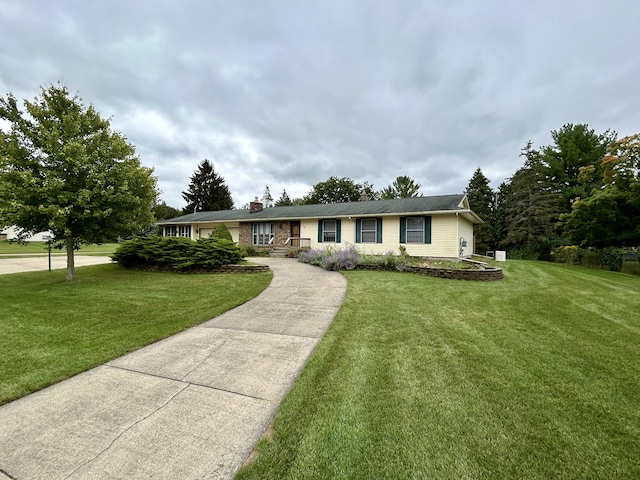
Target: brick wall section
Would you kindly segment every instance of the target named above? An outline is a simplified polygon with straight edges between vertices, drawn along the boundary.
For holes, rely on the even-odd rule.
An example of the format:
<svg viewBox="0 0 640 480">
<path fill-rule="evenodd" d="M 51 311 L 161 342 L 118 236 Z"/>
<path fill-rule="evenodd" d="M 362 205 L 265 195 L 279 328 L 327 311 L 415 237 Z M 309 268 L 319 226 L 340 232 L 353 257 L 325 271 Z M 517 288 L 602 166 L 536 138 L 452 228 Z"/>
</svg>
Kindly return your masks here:
<svg viewBox="0 0 640 480">
<path fill-rule="evenodd" d="M 460 280 L 481 281 L 496 281 L 504 278 L 503 270 L 499 268 L 489 267 L 482 269 L 451 269 L 435 268 L 412 266 L 405 266 L 402 271 L 434 277 Z M 395 271 L 396 267 L 390 267 L 374 265 L 358 265 L 355 269 L 370 270 L 390 270 Z"/>
<path fill-rule="evenodd" d="M 251 245 L 252 241 L 251 239 L 252 235 L 252 223 L 240 223 L 239 228 L 239 245 Z"/>
<path fill-rule="evenodd" d="M 271 247 L 278 246 L 285 246 L 285 242 L 290 236 L 290 222 L 286 221 L 284 222 L 274 222 L 274 241 Z M 239 245 L 252 245 L 252 223 L 248 222 L 240 223 L 239 228 Z"/>
<path fill-rule="evenodd" d="M 281 247 L 285 245 L 286 240 L 290 237 L 290 222 L 275 222 L 274 227 L 274 239 L 273 246 L 277 246 Z"/>
</svg>

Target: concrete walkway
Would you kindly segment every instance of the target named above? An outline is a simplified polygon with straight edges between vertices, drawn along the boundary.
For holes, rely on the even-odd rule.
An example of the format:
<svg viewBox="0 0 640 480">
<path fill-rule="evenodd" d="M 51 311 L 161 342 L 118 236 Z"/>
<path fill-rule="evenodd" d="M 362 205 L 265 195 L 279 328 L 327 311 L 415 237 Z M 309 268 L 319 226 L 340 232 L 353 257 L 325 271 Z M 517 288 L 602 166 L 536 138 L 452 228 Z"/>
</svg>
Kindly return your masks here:
<svg viewBox="0 0 640 480">
<path fill-rule="evenodd" d="M 0 479 L 134 479 L 155 478 L 178 479 L 230 479 L 245 461 L 264 432 L 275 412 L 340 307 L 346 291 L 346 281 L 341 275 L 289 259 L 269 258 L 254 260 L 269 264 L 274 274 L 271 284 L 255 299 L 214 319 L 36 393 L 0 407 Z M 176 316 L 181 313 L 176 301 Z"/>
<path fill-rule="evenodd" d="M 48 270 L 49 266 L 48 256 L 41 256 L 9 257 L 0 255 L 0 274 L 7 274 L 31 271 L 35 271 Z M 74 263 L 76 267 L 98 264 L 109 263 L 113 260 L 108 256 L 90 256 L 74 255 Z M 52 255 L 51 260 L 51 266 L 52 270 L 57 269 L 66 269 L 66 255 Z"/>
</svg>

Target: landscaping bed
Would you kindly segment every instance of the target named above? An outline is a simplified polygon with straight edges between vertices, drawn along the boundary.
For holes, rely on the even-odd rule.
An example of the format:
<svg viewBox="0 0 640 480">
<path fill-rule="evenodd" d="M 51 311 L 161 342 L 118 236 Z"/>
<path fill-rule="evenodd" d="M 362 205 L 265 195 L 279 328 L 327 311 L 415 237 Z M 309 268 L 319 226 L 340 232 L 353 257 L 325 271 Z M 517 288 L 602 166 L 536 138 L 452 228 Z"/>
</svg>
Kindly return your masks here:
<svg viewBox="0 0 640 480">
<path fill-rule="evenodd" d="M 334 271 L 341 270 L 360 270 L 403 271 L 432 277 L 476 281 L 494 281 L 504 279 L 504 274 L 501 268 L 488 266 L 485 262 L 462 259 L 444 259 L 411 257 L 402 252 L 398 256 L 393 252 L 389 252 L 383 255 L 372 255 L 362 254 L 353 246 L 346 249 L 317 249 L 301 252 L 298 257 L 299 261 Z"/>
<path fill-rule="evenodd" d="M 400 268 L 392 266 L 363 264 L 359 264 L 354 268 L 358 270 L 384 270 L 388 271 L 399 270 L 411 273 L 433 277 L 461 280 L 480 281 L 496 281 L 504 278 L 503 269 L 495 267 L 473 268 L 456 268 L 434 267 L 427 264 L 419 265 L 406 265 Z"/>
</svg>

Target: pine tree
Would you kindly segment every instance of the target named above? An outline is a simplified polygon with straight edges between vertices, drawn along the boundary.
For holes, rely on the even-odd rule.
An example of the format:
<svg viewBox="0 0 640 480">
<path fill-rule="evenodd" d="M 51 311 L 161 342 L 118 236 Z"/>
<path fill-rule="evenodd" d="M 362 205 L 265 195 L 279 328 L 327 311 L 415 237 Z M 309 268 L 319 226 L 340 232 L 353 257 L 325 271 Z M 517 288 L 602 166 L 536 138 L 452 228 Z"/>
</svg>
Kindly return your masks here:
<svg viewBox="0 0 640 480">
<path fill-rule="evenodd" d="M 474 229 L 476 252 L 484 252 L 495 247 L 491 242 L 492 208 L 492 204 L 494 200 L 494 195 L 487 178 L 482 172 L 480 168 L 477 168 L 469 182 L 465 192 L 468 198 L 470 207 L 485 223 L 476 225 Z"/>
<path fill-rule="evenodd" d="M 285 189 L 284 188 L 281 194 L 281 195 L 277 201 L 275 202 L 275 206 L 279 207 L 280 206 L 292 206 L 293 202 L 287 193 Z"/>
<path fill-rule="evenodd" d="M 190 178 L 190 183 L 187 191 L 182 192 L 182 196 L 187 203 L 183 210 L 184 214 L 192 213 L 196 211 L 209 211 L 228 210 L 233 208 L 233 200 L 223 178 L 215 172 L 213 164 L 206 159 L 199 164 L 198 168 Z"/>
<path fill-rule="evenodd" d="M 510 179 L 506 210 L 507 216 L 507 235 L 505 241 L 507 246 L 529 252 L 525 255 L 535 259 L 542 253 L 548 251 L 549 245 L 554 237 L 554 226 L 559 217 L 559 200 L 560 194 L 551 187 L 545 175 L 539 152 L 531 148 L 530 142 L 521 154 L 526 157 L 524 166 L 517 171 Z"/>
<path fill-rule="evenodd" d="M 392 184 L 382 189 L 380 193 L 380 198 L 384 200 L 417 197 L 420 189 L 421 185 L 416 183 L 413 179 L 407 176 L 398 176 Z"/>
</svg>

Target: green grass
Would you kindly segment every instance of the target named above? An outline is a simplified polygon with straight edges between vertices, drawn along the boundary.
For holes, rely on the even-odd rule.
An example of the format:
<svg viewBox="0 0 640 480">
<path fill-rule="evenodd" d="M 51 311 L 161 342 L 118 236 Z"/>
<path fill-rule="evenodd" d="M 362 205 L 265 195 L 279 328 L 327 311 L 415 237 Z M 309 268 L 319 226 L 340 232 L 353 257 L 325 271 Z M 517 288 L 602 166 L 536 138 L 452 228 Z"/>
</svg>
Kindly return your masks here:
<svg viewBox="0 0 640 480">
<path fill-rule="evenodd" d="M 284 401 L 269 432 L 259 445 L 257 458 L 239 473 L 238 479 L 591 479 L 640 478 L 640 278 L 623 274 L 540 262 L 510 261 L 504 265 L 506 278 L 501 282 L 479 283 L 437 279 L 396 272 L 345 272 L 349 287 L 345 302 L 323 340 Z"/>
<path fill-rule="evenodd" d="M 39 254 L 43 256 L 48 255 L 48 245 L 44 242 L 29 242 L 19 243 L 7 241 L 0 241 L 0 254 L 16 256 Z M 114 252 L 119 244 L 115 243 L 84 245 L 75 253 L 78 255 L 109 255 Z M 57 255 L 66 255 L 64 250 L 52 248 L 52 254 Z"/>
<path fill-rule="evenodd" d="M 2 308 L 0 323 L 0 404 L 22 396 L 209 319 L 254 297 L 267 286 L 271 278 L 271 273 L 186 275 L 152 272 L 128 271 L 113 265 L 78 267 L 75 282 L 65 282 L 66 274 L 63 270 L 51 272 L 33 272 L 0 276 L 0 304 Z"/>
</svg>

